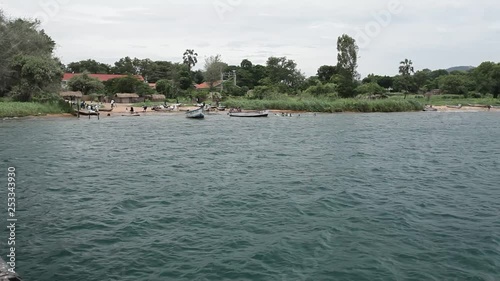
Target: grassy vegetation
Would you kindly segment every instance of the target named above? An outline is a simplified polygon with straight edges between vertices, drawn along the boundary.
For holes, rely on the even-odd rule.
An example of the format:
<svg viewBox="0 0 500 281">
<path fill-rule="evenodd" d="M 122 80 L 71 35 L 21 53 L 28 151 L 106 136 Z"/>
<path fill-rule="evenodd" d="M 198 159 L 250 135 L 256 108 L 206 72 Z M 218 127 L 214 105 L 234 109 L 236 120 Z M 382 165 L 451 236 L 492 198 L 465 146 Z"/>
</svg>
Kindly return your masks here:
<svg viewBox="0 0 500 281">
<path fill-rule="evenodd" d="M 431 104 L 435 106 L 456 105 L 461 104 L 466 107 L 469 104 L 492 105 L 500 106 L 500 99 L 495 99 L 491 97 L 483 98 L 468 98 L 458 95 L 436 95 L 431 97 L 430 101 L 422 95 L 409 95 L 404 100 L 404 94 L 391 94 L 388 99 L 377 100 L 359 99 L 340 99 L 329 97 L 325 97 L 303 96 L 293 97 L 282 95 L 271 96 L 262 100 L 243 98 L 245 97 L 232 97 L 222 102 L 223 105 L 230 108 L 240 107 L 247 110 L 261 110 L 266 109 L 332 113 L 339 112 L 397 112 L 418 111 L 422 110 L 425 104 Z M 144 103 L 137 103 L 132 106 L 137 107 L 141 107 L 145 104 L 149 107 L 163 103 L 161 102 L 146 102 Z M 192 104 L 190 100 L 179 99 L 179 102 L 185 104 Z M 174 100 L 168 100 L 167 103 L 171 104 L 176 102 L 175 98 Z M 213 102 L 206 101 L 207 105 Z"/>
<path fill-rule="evenodd" d="M 439 106 L 442 105 L 456 105 L 461 104 L 464 106 L 466 106 L 470 104 L 491 105 L 495 106 L 496 105 L 500 105 L 500 99 L 488 98 L 468 98 L 448 99 L 444 99 L 438 96 L 435 96 L 431 98 L 432 99 L 428 103 Z"/>
<path fill-rule="evenodd" d="M 66 113 L 70 112 L 70 107 L 62 104 L 54 103 L 48 103 L 44 104 L 40 103 L 24 102 L 0 102 L 0 118 L 11 117 L 18 117 L 33 116 L 51 114 L 59 114 Z"/>
<path fill-rule="evenodd" d="M 240 107 L 244 109 L 253 110 L 271 109 L 280 110 L 306 111 L 311 112 L 325 112 L 329 113 L 342 112 L 395 112 L 418 111 L 423 110 L 423 104 L 415 99 L 409 99 L 405 100 L 397 99 L 375 100 L 349 99 L 327 99 L 309 98 L 305 99 L 297 98 L 288 97 L 279 99 L 267 100 L 230 99 L 224 102 L 224 105 L 231 108 Z"/>
<path fill-rule="evenodd" d="M 435 95 L 431 97 L 430 101 L 426 98 L 421 95 L 408 95 L 406 99 L 412 100 L 410 99 L 415 99 L 424 104 L 431 104 L 437 106 L 455 105 L 462 104 L 464 107 L 470 104 L 489 105 L 497 106 L 500 105 L 500 99 L 496 99 L 492 97 L 478 98 L 466 98 L 462 95 Z M 401 94 L 397 95 L 390 96 L 390 99 L 397 99 L 401 100 L 405 97 Z"/>
</svg>

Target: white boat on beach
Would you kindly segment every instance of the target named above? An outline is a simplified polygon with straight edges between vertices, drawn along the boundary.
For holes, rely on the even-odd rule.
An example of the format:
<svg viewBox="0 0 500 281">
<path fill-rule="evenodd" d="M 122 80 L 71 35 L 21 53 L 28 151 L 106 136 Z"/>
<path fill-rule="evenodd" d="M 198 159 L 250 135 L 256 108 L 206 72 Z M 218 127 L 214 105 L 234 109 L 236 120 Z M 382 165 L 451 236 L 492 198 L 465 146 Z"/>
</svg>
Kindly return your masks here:
<svg viewBox="0 0 500 281">
<path fill-rule="evenodd" d="M 269 111 L 265 110 L 267 111 L 246 112 L 230 112 L 229 115 L 231 117 L 249 117 L 253 118 L 258 117 L 268 117 L 269 113 Z"/>
</svg>

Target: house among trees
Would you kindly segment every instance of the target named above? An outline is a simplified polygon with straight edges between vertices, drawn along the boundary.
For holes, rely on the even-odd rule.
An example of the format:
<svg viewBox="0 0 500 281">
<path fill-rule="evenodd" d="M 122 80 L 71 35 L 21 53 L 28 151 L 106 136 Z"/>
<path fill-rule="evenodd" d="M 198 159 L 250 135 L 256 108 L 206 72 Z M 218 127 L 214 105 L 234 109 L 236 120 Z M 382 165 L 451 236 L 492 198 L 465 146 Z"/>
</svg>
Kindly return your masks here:
<svg viewBox="0 0 500 281">
<path fill-rule="evenodd" d="M 210 83 L 208 82 L 203 82 L 205 83 L 197 84 L 195 86 L 196 90 L 211 90 Z M 217 81 L 213 83 L 213 87 L 211 88 L 216 88 L 221 86 L 223 81 Z"/>
<path fill-rule="evenodd" d="M 138 97 L 140 96 L 135 93 L 117 93 L 115 96 L 115 102 L 118 103 L 133 103 L 144 102 L 144 98 Z"/>
<path fill-rule="evenodd" d="M 61 91 L 60 96 L 66 100 L 70 100 L 72 101 L 78 99 L 82 99 L 83 95 L 80 91 L 65 91 L 67 92 L 62 92 Z"/>
<path fill-rule="evenodd" d="M 113 79 L 126 77 L 129 75 L 109 74 L 88 74 L 89 77 L 96 78 L 103 82 Z M 74 77 L 77 76 L 84 74 L 82 73 L 65 73 L 62 80 L 62 87 L 63 89 L 67 89 L 67 85 L 69 80 Z M 139 81 L 143 82 L 145 81 L 144 77 L 143 77 L 139 75 L 134 75 Z"/>
<path fill-rule="evenodd" d="M 153 102 L 164 102 L 166 100 L 166 96 L 161 94 L 152 94 L 154 95 L 150 95 L 146 96 L 146 98 Z"/>
</svg>

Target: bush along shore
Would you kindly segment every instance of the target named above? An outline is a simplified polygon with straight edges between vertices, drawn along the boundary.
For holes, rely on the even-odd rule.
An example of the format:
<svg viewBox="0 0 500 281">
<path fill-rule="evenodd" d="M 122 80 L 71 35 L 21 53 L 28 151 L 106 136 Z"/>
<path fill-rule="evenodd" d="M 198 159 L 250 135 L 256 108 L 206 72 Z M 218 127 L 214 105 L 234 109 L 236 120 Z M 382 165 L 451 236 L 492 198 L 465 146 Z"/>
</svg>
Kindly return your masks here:
<svg viewBox="0 0 500 281">
<path fill-rule="evenodd" d="M 343 99 L 332 100 L 312 99 L 299 99 L 287 98 L 289 99 L 271 100 L 259 100 L 237 99 L 230 99 L 224 102 L 225 107 L 236 108 L 238 107 L 249 110 L 261 110 L 265 109 L 278 110 L 284 110 L 310 112 L 338 113 L 343 112 L 360 112 L 364 113 L 373 112 L 400 112 L 423 111 L 424 105 L 416 100 L 398 100 L 394 99 L 380 100 Z"/>
<path fill-rule="evenodd" d="M 55 103 L 46 103 L 24 102 L 0 102 L 0 118 L 22 117 L 33 116 L 37 116 L 51 114 L 58 114 L 71 113 L 72 109 L 68 104 L 63 102 Z"/>
</svg>

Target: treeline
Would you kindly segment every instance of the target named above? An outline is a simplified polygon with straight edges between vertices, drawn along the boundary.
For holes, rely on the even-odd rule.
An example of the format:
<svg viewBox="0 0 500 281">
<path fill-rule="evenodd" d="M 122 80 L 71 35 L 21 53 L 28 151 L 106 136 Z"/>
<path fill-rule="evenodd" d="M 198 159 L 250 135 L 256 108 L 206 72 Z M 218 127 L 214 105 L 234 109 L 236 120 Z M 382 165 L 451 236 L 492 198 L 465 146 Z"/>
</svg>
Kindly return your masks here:
<svg viewBox="0 0 500 281">
<path fill-rule="evenodd" d="M 0 9 L 0 97 L 9 96 L 14 100 L 23 101 L 38 101 L 42 102 L 54 100 L 59 100 L 58 96 L 53 94 L 58 92 L 60 88 L 64 65 L 58 59 L 53 56 L 53 51 L 56 44 L 43 30 L 39 30 L 39 22 L 35 21 L 20 19 L 8 19 Z"/>
<path fill-rule="evenodd" d="M 66 71 L 141 75 L 149 82 L 156 83 L 156 92 L 163 94 L 170 98 L 186 95 L 206 97 L 209 92 L 223 90 L 223 95 L 232 96 L 245 96 L 251 99 L 271 98 L 285 94 L 290 95 L 308 95 L 317 97 L 348 98 L 374 96 L 382 97 L 391 93 L 416 94 L 425 94 L 430 92 L 479 98 L 490 95 L 497 98 L 500 92 L 500 64 L 492 62 L 484 62 L 477 67 L 466 71 L 448 71 L 444 69 L 436 70 L 425 69 L 414 72 L 412 60 L 404 59 L 399 66 L 399 74 L 394 76 L 384 76 L 372 74 L 361 80 L 356 71 L 357 46 L 352 38 L 346 35 L 339 38 L 339 63 L 335 65 L 324 65 L 318 68 L 316 75 L 306 78 L 294 61 L 285 57 L 270 57 L 265 65 L 254 64 L 246 58 L 238 65 L 226 65 L 219 56 L 213 56 L 207 59 L 203 70 L 191 71 L 190 68 L 197 64 L 187 61 L 197 61 L 195 56 L 184 59 L 184 63 L 175 63 L 125 57 L 119 60 L 112 66 L 89 60 L 69 64 Z M 131 87 L 125 88 L 105 84 L 105 93 L 128 92 L 136 92 L 141 95 L 152 91 L 139 85 L 131 86 L 134 79 L 123 78 L 121 83 L 113 82 L 117 84 L 126 84 Z M 210 90 L 194 92 L 193 84 L 198 84 L 205 82 L 212 86 Z M 218 83 L 223 77 L 226 80 L 221 88 Z M 342 41 L 349 41 L 344 45 Z"/>
<path fill-rule="evenodd" d="M 61 89 L 61 81 L 64 72 L 84 74 L 72 78 L 67 84 L 68 90 L 80 91 L 85 94 L 112 95 L 116 93 L 137 93 L 142 96 L 157 93 L 163 94 L 170 98 L 185 96 L 207 99 L 210 92 L 219 92 L 223 96 L 244 96 L 250 99 L 278 99 L 284 96 L 306 96 L 331 98 L 384 97 L 389 93 L 422 94 L 438 89 L 441 93 L 480 97 L 491 95 L 496 98 L 500 95 L 500 64 L 492 62 L 485 62 L 470 71 L 423 70 L 415 71 L 411 60 L 405 59 L 393 67 L 399 74 L 394 76 L 383 76 L 372 74 L 362 80 L 357 71 L 358 48 L 354 39 L 344 34 L 338 38 L 337 47 L 338 54 L 336 64 L 327 64 L 318 68 L 316 75 L 307 78 L 300 70 L 295 61 L 286 57 L 270 57 L 264 65 L 255 64 L 244 58 L 239 65 L 227 65 L 219 54 L 205 59 L 202 70 L 193 70 L 198 64 L 198 54 L 193 49 L 187 49 L 179 58 L 182 62 L 158 61 L 126 57 L 120 59 L 111 65 L 89 59 L 63 65 L 53 54 L 55 43 L 39 26 L 39 22 L 25 19 L 7 19 L 0 10 L 0 91 L 0 97 L 8 97 L 17 101 L 48 101 L 58 99 L 58 93 Z M 88 74 L 122 74 L 128 76 L 103 82 Z M 208 83 L 208 90 L 195 90 L 195 84 Z M 146 82 L 157 84 L 154 89 L 136 78 L 140 74 Z"/>
<path fill-rule="evenodd" d="M 500 93 L 500 63 L 488 62 L 483 62 L 477 67 L 467 70 L 462 71 L 456 70 L 450 72 L 444 69 L 438 70 L 423 69 L 415 72 L 412 65 L 412 61 L 407 59 L 401 62 L 399 69 L 400 74 L 392 77 L 371 74 L 361 81 L 360 92 L 366 92 L 368 91 L 380 93 L 387 92 L 386 88 L 394 92 L 410 93 L 415 94 L 425 94 L 431 92 L 438 92 L 442 94 L 457 95 L 461 95 L 466 98 L 470 97 L 479 98 L 490 95 L 497 99 Z"/>
</svg>

